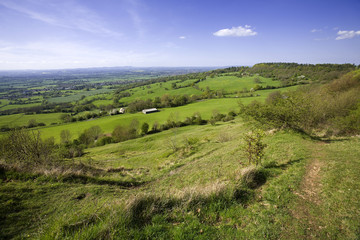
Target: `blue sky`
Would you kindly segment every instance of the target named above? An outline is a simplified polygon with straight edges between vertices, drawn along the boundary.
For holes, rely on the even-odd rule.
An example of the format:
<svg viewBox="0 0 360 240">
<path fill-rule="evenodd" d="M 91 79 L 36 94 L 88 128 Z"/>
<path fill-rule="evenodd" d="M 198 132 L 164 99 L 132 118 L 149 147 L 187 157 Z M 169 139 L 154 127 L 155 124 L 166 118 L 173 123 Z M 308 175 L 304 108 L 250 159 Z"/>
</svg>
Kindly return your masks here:
<svg viewBox="0 0 360 240">
<path fill-rule="evenodd" d="M 261 62 L 335 63 L 351 63 L 360 64 L 360 0 L 247 0 L 81 0 L 0 0 L 0 70 L 17 69 L 47 69 L 116 66 L 227 66 L 252 65 Z"/>
</svg>

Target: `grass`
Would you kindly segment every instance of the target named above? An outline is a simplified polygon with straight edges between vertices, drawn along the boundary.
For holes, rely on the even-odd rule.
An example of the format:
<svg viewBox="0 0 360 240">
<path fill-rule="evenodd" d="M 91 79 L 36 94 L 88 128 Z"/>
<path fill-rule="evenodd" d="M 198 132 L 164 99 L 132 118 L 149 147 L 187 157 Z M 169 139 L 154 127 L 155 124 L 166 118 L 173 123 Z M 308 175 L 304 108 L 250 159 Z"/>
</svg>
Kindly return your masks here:
<svg viewBox="0 0 360 240">
<path fill-rule="evenodd" d="M 228 98 L 230 99 L 213 99 L 199 102 L 175 108 L 166 108 L 157 113 L 146 115 L 142 113 L 128 114 L 104 117 L 102 118 L 79 122 L 41 128 L 42 135 L 44 138 L 53 137 L 58 140 L 61 130 L 68 129 L 72 134 L 73 138 L 75 138 L 86 129 L 87 129 L 93 126 L 99 125 L 105 133 L 111 133 L 116 126 L 121 125 L 129 125 L 133 119 L 139 120 L 140 124 L 147 122 L 151 127 L 153 123 L 157 121 L 161 124 L 165 122 L 172 113 L 178 120 L 183 120 L 187 117 L 191 116 L 196 112 L 200 112 L 200 113 L 204 119 L 209 119 L 213 110 L 218 110 L 222 113 L 227 113 L 232 110 L 236 110 L 238 108 L 237 99 Z"/>
<path fill-rule="evenodd" d="M 6 115 L 0 116 L 0 126 L 16 127 L 17 126 L 25 126 L 28 124 L 29 120 L 34 119 L 39 123 L 41 122 L 47 124 L 45 125 L 50 125 L 53 123 L 60 123 L 60 115 L 63 113 L 51 113 L 47 114 L 35 114 L 31 115 L 21 114 Z"/>
<path fill-rule="evenodd" d="M 219 76 L 221 77 L 209 78 L 208 78 L 204 81 L 202 81 L 198 84 L 200 88 L 205 89 L 208 87 L 212 90 L 225 90 L 225 91 L 230 93 L 231 92 L 242 91 L 245 87 L 248 91 L 249 90 L 257 85 L 263 86 L 264 87 L 268 85 L 271 86 L 279 86 L 281 82 L 277 81 L 274 81 L 268 78 L 266 78 L 259 76 L 247 77 L 239 78 L 235 76 Z M 262 82 L 260 83 L 256 83 L 255 80 L 257 78 Z"/>
<path fill-rule="evenodd" d="M 238 105 L 239 99 L 243 104 L 247 104 L 254 100 L 264 101 L 267 95 L 275 90 L 264 90 L 255 92 L 260 96 L 244 98 L 233 98 L 211 99 L 198 102 L 174 108 L 163 108 L 160 112 L 147 115 L 140 113 L 109 116 L 97 119 L 93 119 L 86 121 L 65 124 L 45 127 L 40 129 L 44 138 L 54 137 L 56 141 L 59 141 L 60 131 L 67 129 L 71 132 L 73 139 L 78 137 L 84 130 L 97 125 L 101 127 L 104 133 L 111 133 L 116 126 L 121 125 L 129 125 L 133 119 L 139 120 L 140 126 L 143 122 L 147 122 L 151 126 L 156 122 L 161 124 L 167 121 L 168 117 L 172 115 L 179 121 L 183 121 L 187 117 L 191 117 L 194 113 L 199 112 L 203 119 L 210 119 L 214 109 L 220 113 L 226 114 L 230 111 L 238 112 Z M 280 89 L 282 90 L 293 89 L 294 87 Z"/>
<path fill-rule="evenodd" d="M 170 81 L 162 83 L 156 83 L 141 87 L 131 88 L 133 89 L 126 91 L 132 94 L 131 95 L 130 97 L 125 97 L 120 99 L 120 102 L 127 103 L 131 102 L 137 99 L 147 100 L 148 99 L 153 99 L 156 97 L 160 97 L 164 95 L 164 94 L 175 95 L 182 95 L 186 94 L 190 96 L 191 94 L 201 95 L 202 93 L 201 91 L 196 89 L 192 87 L 187 87 L 175 89 L 171 88 L 173 83 L 178 83 L 178 82 L 179 81 L 175 80 L 174 81 Z M 179 86 L 184 85 L 184 83 L 180 83 L 179 82 Z"/>
<path fill-rule="evenodd" d="M 360 236 L 359 228 L 360 230 L 360 206 L 359 202 L 360 194 L 359 174 L 360 152 L 359 153 L 360 142 L 359 137 L 347 139 L 343 139 L 313 147 L 316 152 L 316 160 L 319 161 L 321 167 L 318 194 L 311 199 L 298 199 L 293 206 L 295 211 L 307 214 L 307 218 L 299 219 L 294 219 L 292 223 L 294 227 L 291 232 L 291 236 L 294 238 L 304 234 L 313 236 L 318 239 L 358 239 Z"/>
<path fill-rule="evenodd" d="M 80 90 L 77 91 L 73 90 L 71 95 L 67 96 L 59 97 L 55 97 L 48 99 L 49 103 L 59 103 L 70 102 L 74 102 L 79 100 L 83 97 L 81 96 L 89 96 L 106 93 L 112 92 L 114 90 L 103 88 L 105 89 L 100 89 L 92 90 L 88 91 Z"/>
<path fill-rule="evenodd" d="M 295 193 L 301 190 L 303 178 L 319 143 L 296 133 L 280 131 L 268 134 L 265 139 L 268 146 L 261 170 L 267 180 L 251 190 L 241 183 L 241 169 L 247 167 L 247 162 L 240 148 L 242 136 L 253 126 L 238 118 L 232 123 L 220 123 L 216 125 L 190 126 L 167 131 L 124 142 L 88 149 L 86 154 L 75 161 L 102 170 L 100 175 L 83 175 L 95 179 L 85 184 L 75 178 L 76 172 L 70 177 L 53 177 L 56 172 L 34 176 L 24 173 L 13 174 L 7 171 L 0 173 L 2 181 L 0 192 L 1 216 L 7 216 L 0 220 L 1 238 L 66 239 L 112 238 L 119 239 L 139 238 L 174 239 L 244 239 L 297 239 L 307 233 L 308 226 L 301 224 L 292 212 L 298 208 L 299 196 Z M 321 173 L 323 187 L 321 193 L 324 205 L 314 206 L 313 213 L 321 223 L 325 222 L 326 231 L 319 233 L 320 238 L 333 238 L 356 239 L 359 222 L 358 206 L 359 192 L 358 180 L 359 138 L 355 138 L 345 141 L 335 141 L 321 147 L 326 155 L 322 156 L 325 164 Z M 111 184 L 109 182 L 143 182 L 139 186 L 126 188 Z M 168 142 L 175 142 L 176 150 L 170 146 Z M 283 235 L 289 232 L 294 235 Z"/>
<path fill-rule="evenodd" d="M 3 105 L 0 109 L 2 111 L 14 109 L 21 108 L 27 108 L 32 107 L 39 106 L 42 104 L 40 103 L 31 103 L 27 104 L 15 104 Z"/>
</svg>

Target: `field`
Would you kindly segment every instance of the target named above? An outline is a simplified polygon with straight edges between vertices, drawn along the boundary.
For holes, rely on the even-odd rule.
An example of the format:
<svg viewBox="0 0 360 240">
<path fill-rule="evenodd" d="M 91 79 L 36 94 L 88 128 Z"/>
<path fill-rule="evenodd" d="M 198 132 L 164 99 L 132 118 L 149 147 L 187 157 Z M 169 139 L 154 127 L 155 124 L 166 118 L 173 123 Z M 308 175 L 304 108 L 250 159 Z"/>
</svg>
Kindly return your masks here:
<svg viewBox="0 0 360 240">
<path fill-rule="evenodd" d="M 170 116 L 174 116 L 178 122 L 186 119 L 186 117 L 190 117 L 195 113 L 200 113 L 203 119 L 209 119 L 214 111 L 225 114 L 231 111 L 239 112 L 238 102 L 240 101 L 244 104 L 247 104 L 254 100 L 264 101 L 268 94 L 275 90 L 263 90 L 257 92 L 260 96 L 245 98 L 228 98 L 204 100 L 202 101 L 174 108 L 168 108 L 160 109 L 160 112 L 146 115 L 139 113 L 110 116 L 80 122 L 58 125 L 41 128 L 43 138 L 54 137 L 58 142 L 61 131 L 67 129 L 72 133 L 72 138 L 77 138 L 84 130 L 96 125 L 100 126 L 105 133 L 111 133 L 115 127 L 120 125 L 125 126 L 129 125 L 132 120 L 138 120 L 140 124 L 147 122 L 151 128 L 154 122 L 161 124 L 165 123 Z M 284 91 L 288 90 L 292 90 L 296 87 L 294 87 L 280 89 Z"/>
<path fill-rule="evenodd" d="M 6 126 L 8 127 L 25 126 L 28 124 L 29 120 L 35 119 L 38 123 L 45 123 L 46 125 L 50 125 L 54 123 L 60 123 L 60 117 L 61 113 L 50 113 L 48 114 L 36 114 L 30 115 L 20 114 L 16 114 L 0 116 L 0 120 L 1 124 L 0 127 Z"/>
<path fill-rule="evenodd" d="M 265 78 L 260 76 L 244 77 L 240 78 L 235 76 L 222 76 L 220 77 L 209 78 L 205 80 L 207 81 L 202 81 L 199 83 L 199 87 L 203 89 L 207 89 L 205 88 L 208 87 L 213 90 L 223 90 L 228 92 L 232 92 L 243 91 L 243 89 L 245 89 L 250 90 L 250 89 L 255 87 L 257 84 L 264 87 L 269 86 L 279 86 L 281 82 L 277 81 L 274 81 L 268 78 Z M 258 79 L 258 82 L 255 81 L 255 79 Z"/>
<path fill-rule="evenodd" d="M 182 239 L 196 238 L 207 239 L 223 238 L 228 239 L 250 238 L 259 239 L 297 239 L 307 234 L 321 239 L 330 236 L 340 239 L 356 239 L 358 235 L 359 214 L 355 214 L 359 208 L 359 186 L 352 184 L 359 182 L 358 175 L 360 140 L 356 138 L 344 139 L 329 142 L 315 141 L 295 133 L 282 131 L 268 134 L 265 139 L 268 145 L 263 165 L 267 181 L 255 189 L 239 188 L 238 184 L 241 169 L 248 165 L 240 147 L 242 135 L 249 130 L 250 125 L 238 118 L 232 123 L 223 123 L 215 125 L 192 126 L 171 130 L 137 139 L 90 149 L 86 155 L 77 161 L 83 163 L 83 177 L 79 178 L 64 175 L 58 178 L 34 175 L 24 175 L 7 172 L 5 178 L 9 180 L 1 185 L 2 213 L 8 217 L 1 222 L 2 237 L 45 239 L 133 238 Z M 314 178 L 312 183 L 304 182 L 303 177 L 310 173 L 315 161 L 320 163 L 319 168 L 321 178 Z M 170 140 L 176 145 L 178 150 L 174 151 L 170 144 Z M 318 199 L 322 202 L 321 207 L 312 199 Z M 85 166 L 92 166 L 87 171 Z"/>
<path fill-rule="evenodd" d="M 60 97 L 56 97 L 48 99 L 49 102 L 52 103 L 57 103 L 70 102 L 74 102 L 79 101 L 84 95 L 85 97 L 89 96 L 106 93 L 112 92 L 112 90 L 108 89 L 96 89 L 98 90 L 84 91 L 73 91 L 72 95 Z"/>
</svg>

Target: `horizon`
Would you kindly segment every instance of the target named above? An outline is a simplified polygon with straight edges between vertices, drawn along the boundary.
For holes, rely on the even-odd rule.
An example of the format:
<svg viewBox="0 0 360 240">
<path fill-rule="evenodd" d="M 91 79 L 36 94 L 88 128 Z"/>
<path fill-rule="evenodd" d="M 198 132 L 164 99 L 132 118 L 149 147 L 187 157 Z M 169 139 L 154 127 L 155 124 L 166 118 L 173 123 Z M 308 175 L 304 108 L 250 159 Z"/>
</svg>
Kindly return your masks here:
<svg viewBox="0 0 360 240">
<path fill-rule="evenodd" d="M 350 64 L 356 66 L 360 66 L 360 64 L 346 62 L 342 63 L 332 63 L 328 62 L 318 63 L 309 63 L 289 62 L 259 62 L 254 64 L 248 65 L 239 65 L 217 66 L 105 66 L 93 67 L 91 66 L 87 67 L 61 68 L 35 69 L 37 68 L 31 69 L 0 69 L 0 72 L 13 72 L 20 71 L 18 72 L 25 71 L 37 71 L 35 72 L 42 71 L 50 71 L 71 70 L 79 70 L 94 69 L 98 69 L 125 68 L 143 69 L 156 68 L 169 68 L 167 69 L 176 68 L 183 68 L 187 69 L 196 68 L 203 68 L 222 69 L 234 67 L 252 67 L 255 65 L 259 64 L 278 63 L 293 63 L 301 65 L 321 65 L 332 64 L 339 65 Z"/>
<path fill-rule="evenodd" d="M 0 28 L 2 35 L 0 39 L 0 71 L 76 69 L 130 66 L 142 68 L 147 67 L 203 67 L 248 66 L 265 62 L 293 62 L 301 64 L 360 64 L 360 2 L 356 0 L 343 0 L 295 1 L 280 0 L 268 1 L 260 0 L 248 2 L 231 0 L 224 2 L 214 1 L 194 1 L 186 0 L 179 2 L 159 0 L 109 0 L 103 2 L 79 0 L 49 1 L 39 0 L 0 0 L 1 23 Z"/>
</svg>

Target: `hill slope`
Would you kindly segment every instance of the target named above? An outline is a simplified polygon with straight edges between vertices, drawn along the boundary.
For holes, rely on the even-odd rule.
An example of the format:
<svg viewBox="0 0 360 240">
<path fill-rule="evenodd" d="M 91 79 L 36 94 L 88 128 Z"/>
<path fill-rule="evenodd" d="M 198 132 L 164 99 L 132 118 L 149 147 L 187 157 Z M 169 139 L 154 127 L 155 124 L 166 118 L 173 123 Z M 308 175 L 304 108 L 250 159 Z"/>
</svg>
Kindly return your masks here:
<svg viewBox="0 0 360 240">
<path fill-rule="evenodd" d="M 241 170 L 247 163 L 240 148 L 242 135 L 252 127 L 238 118 L 234 122 L 215 125 L 192 126 L 170 130 L 137 139 L 90 149 L 70 170 L 54 168 L 46 171 L 39 169 L 37 174 L 15 171 L 2 166 L 1 203 L 1 237 L 6 239 L 28 237 L 36 239 L 95 239 L 106 238 L 125 239 L 132 238 L 189 239 L 193 238 L 214 239 L 220 238 L 297 239 L 304 236 L 329 237 L 348 239 L 356 239 L 360 221 L 358 212 L 360 195 L 358 170 L 360 156 L 357 150 L 360 146 L 359 138 L 351 138 L 328 142 L 316 141 L 295 133 L 282 131 L 267 134 L 265 141 L 268 145 L 262 171 L 267 181 L 253 188 L 241 184 Z M 314 166 L 318 167 L 315 173 L 309 173 Z M 308 179 L 316 182 L 311 185 Z M 314 161 L 321 162 L 315 166 Z"/>
</svg>

